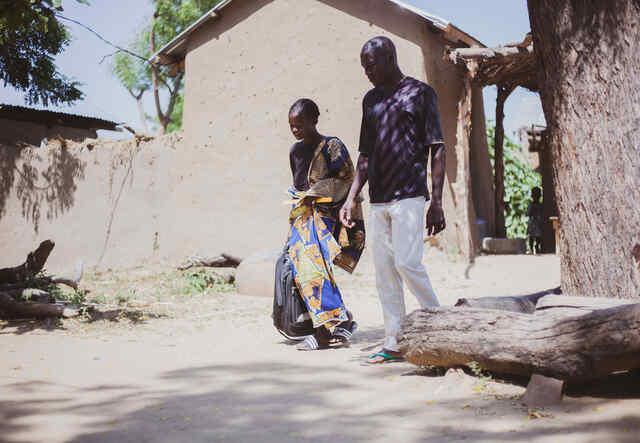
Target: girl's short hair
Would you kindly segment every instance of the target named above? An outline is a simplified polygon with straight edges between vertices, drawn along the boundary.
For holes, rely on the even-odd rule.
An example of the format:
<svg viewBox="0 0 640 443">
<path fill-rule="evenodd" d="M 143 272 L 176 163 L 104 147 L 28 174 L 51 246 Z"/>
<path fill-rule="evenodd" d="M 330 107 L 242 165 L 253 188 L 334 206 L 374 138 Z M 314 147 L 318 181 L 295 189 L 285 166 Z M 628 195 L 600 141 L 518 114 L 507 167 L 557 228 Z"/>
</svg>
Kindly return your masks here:
<svg viewBox="0 0 640 443">
<path fill-rule="evenodd" d="M 319 109 L 315 102 L 310 99 L 306 98 L 301 98 L 296 101 L 291 107 L 288 114 L 301 115 L 306 119 L 317 119 L 320 114 Z"/>
</svg>

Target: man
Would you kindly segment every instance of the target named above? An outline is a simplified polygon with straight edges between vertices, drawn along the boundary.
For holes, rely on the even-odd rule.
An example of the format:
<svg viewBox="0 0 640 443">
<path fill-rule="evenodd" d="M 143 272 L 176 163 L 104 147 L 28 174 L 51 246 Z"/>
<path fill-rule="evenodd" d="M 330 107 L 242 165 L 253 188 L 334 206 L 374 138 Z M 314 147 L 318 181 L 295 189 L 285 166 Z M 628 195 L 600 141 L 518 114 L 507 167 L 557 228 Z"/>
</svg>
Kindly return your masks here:
<svg viewBox="0 0 640 443">
<path fill-rule="evenodd" d="M 431 160 L 432 190 L 431 202 L 426 218 L 426 227 L 428 235 L 434 235 L 446 228 L 442 205 L 442 193 L 445 170 L 445 149 L 437 106 L 437 98 L 433 89 L 425 83 L 403 75 L 398 66 L 395 47 L 389 38 L 377 37 L 366 42 L 361 52 L 361 63 L 366 75 L 374 86 L 364 97 L 358 161 L 355 178 L 340 214 L 341 222 L 348 227 L 353 224 L 352 213 L 358 194 L 368 180 L 371 207 L 369 225 L 372 250 L 376 273 L 376 284 L 384 315 L 385 337 L 383 348 L 369 358 L 369 363 L 380 363 L 401 359 L 396 337 L 406 314 L 403 290 L 403 280 L 423 307 L 440 306 L 422 262 L 423 249 L 424 209 L 429 196 L 427 185 L 427 167 L 429 152 Z"/>
</svg>

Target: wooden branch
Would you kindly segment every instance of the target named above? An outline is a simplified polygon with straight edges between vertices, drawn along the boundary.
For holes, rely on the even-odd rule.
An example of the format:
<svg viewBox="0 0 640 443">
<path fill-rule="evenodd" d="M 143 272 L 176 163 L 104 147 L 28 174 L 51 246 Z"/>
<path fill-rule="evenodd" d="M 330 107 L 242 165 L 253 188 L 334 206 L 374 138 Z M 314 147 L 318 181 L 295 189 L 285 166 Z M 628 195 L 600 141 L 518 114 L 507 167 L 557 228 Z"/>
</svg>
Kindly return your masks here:
<svg viewBox="0 0 640 443">
<path fill-rule="evenodd" d="M 477 362 L 482 368 L 499 373 L 523 375 L 539 374 L 567 381 L 579 381 L 603 377 L 615 371 L 640 368 L 640 303 L 595 311 L 585 315 L 561 319 L 550 317 L 480 309 L 434 308 L 415 311 L 406 318 L 399 339 L 401 350 L 407 360 L 415 365 L 432 365 L 450 367 L 464 365 L 471 361 Z"/>
<path fill-rule="evenodd" d="M 537 302 L 535 313 L 536 316 L 547 315 L 553 315 L 557 317 L 580 316 L 598 310 L 633 304 L 630 300 L 602 297 L 583 297 L 577 296 L 555 295 L 550 294 L 543 297 Z"/>
<path fill-rule="evenodd" d="M 237 268 L 241 262 L 243 260 L 225 253 L 223 253 L 219 256 L 215 257 L 204 257 L 195 255 L 187 258 L 184 264 L 178 266 L 178 270 L 185 270 L 195 266 L 212 267 L 226 267 Z"/>
<path fill-rule="evenodd" d="M 26 288 L 24 289 L 3 290 L 2 292 L 10 296 L 15 300 L 19 302 L 27 301 L 41 303 L 55 303 L 55 298 L 46 291 L 40 289 L 32 288 Z"/>
<path fill-rule="evenodd" d="M 508 47 L 486 48 L 479 48 L 475 47 L 471 48 L 458 48 L 453 50 L 449 53 L 449 57 L 455 64 L 459 58 L 466 59 L 483 59 L 497 57 L 505 57 L 513 55 L 519 55 L 525 53 L 533 53 L 533 49 L 530 45 L 529 47 Z"/>
<path fill-rule="evenodd" d="M 532 33 L 528 32 L 523 40 L 504 44 L 505 47 L 512 47 L 525 48 L 532 44 L 532 40 L 533 42 Z"/>
<path fill-rule="evenodd" d="M 6 268 L 0 269 L 0 284 L 8 284 L 21 282 L 30 279 L 42 270 L 47 259 L 55 245 L 54 241 L 48 240 L 44 240 L 36 250 L 28 254 L 26 261 L 22 265 L 11 268 Z"/>
<path fill-rule="evenodd" d="M 72 288 L 75 290 L 78 290 L 78 284 L 79 283 L 74 280 L 64 277 L 53 277 L 55 278 L 51 278 L 51 282 L 55 284 L 63 284 Z"/>
<path fill-rule="evenodd" d="M 542 291 L 522 296 L 491 297 L 469 298 L 462 298 L 458 299 L 454 306 L 465 308 L 475 308 L 499 310 L 531 314 L 535 313 L 537 307 L 538 301 L 542 298 L 551 294 L 557 294 L 560 288 L 556 288 L 546 291 Z"/>
<path fill-rule="evenodd" d="M 8 319 L 27 318 L 32 318 L 71 317 L 79 315 L 78 310 L 68 308 L 58 304 L 42 303 L 18 302 L 6 293 L 0 292 L 0 318 Z"/>
<path fill-rule="evenodd" d="M 63 284 L 68 286 L 76 290 L 78 289 L 78 285 L 83 275 L 83 263 L 81 260 L 77 260 L 75 270 L 73 276 L 53 276 L 49 278 L 51 283 L 56 284 Z"/>
</svg>

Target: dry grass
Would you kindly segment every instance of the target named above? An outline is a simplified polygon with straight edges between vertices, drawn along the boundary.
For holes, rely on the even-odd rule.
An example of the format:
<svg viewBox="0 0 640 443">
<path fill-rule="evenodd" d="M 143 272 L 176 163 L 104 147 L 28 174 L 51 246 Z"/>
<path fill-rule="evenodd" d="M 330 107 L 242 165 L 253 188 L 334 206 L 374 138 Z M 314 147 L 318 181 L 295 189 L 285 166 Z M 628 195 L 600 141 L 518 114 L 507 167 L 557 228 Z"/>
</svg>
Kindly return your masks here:
<svg viewBox="0 0 640 443">
<path fill-rule="evenodd" d="M 234 269 L 193 268 L 182 271 L 166 266 L 154 265 L 121 270 L 91 271 L 85 273 L 77 291 L 62 286 L 56 294 L 57 299 L 79 304 L 82 315 L 76 318 L 0 322 L 0 328 L 3 332 L 32 330 L 37 329 L 56 330 L 77 334 L 99 334 L 109 330 L 115 332 L 119 329 L 125 331 L 137 328 L 157 327 L 172 328 L 179 322 L 181 327 L 198 328 L 218 318 L 230 319 L 251 324 L 252 319 L 270 314 L 269 305 L 266 300 L 252 297 L 238 297 L 233 283 Z"/>
</svg>

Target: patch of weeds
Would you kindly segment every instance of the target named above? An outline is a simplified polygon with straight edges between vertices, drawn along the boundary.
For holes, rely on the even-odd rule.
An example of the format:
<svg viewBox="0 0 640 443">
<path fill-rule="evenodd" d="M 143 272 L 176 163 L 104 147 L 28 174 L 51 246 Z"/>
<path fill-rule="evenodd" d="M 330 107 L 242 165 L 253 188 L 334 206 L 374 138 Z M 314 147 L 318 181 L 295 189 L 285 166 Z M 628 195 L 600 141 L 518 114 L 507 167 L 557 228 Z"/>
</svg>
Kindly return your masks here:
<svg viewBox="0 0 640 443">
<path fill-rule="evenodd" d="M 185 293 L 189 295 L 194 294 L 198 294 L 204 292 L 211 284 L 211 277 L 206 272 L 200 271 L 191 272 L 185 276 L 186 284 L 185 289 Z"/>
<path fill-rule="evenodd" d="M 484 371 L 478 362 L 474 361 L 471 361 L 466 364 L 474 376 L 478 377 L 482 382 L 488 382 L 492 380 L 492 376 L 488 372 Z"/>
<path fill-rule="evenodd" d="M 215 292 L 229 292 L 235 290 L 235 285 L 231 283 L 224 277 L 214 273 L 211 274 L 203 270 L 189 272 L 185 276 L 185 284 L 183 292 L 187 295 L 199 294 L 211 289 Z"/>
<path fill-rule="evenodd" d="M 127 294 L 123 294 L 119 292 L 116 296 L 116 303 L 119 305 L 127 305 L 133 299 L 135 299 L 136 292 L 136 288 L 130 288 L 128 293 Z"/>
<path fill-rule="evenodd" d="M 75 306 L 79 306 L 83 305 L 86 301 L 87 295 L 89 291 L 85 289 L 81 289 L 68 291 L 63 291 L 56 285 L 52 285 L 46 290 L 58 301 L 69 303 Z"/>
<path fill-rule="evenodd" d="M 101 304 L 107 304 L 107 300 L 106 296 L 105 296 L 101 294 L 94 296 L 86 301 L 90 302 L 88 303 Z"/>
</svg>

